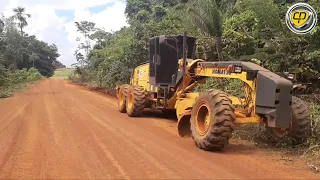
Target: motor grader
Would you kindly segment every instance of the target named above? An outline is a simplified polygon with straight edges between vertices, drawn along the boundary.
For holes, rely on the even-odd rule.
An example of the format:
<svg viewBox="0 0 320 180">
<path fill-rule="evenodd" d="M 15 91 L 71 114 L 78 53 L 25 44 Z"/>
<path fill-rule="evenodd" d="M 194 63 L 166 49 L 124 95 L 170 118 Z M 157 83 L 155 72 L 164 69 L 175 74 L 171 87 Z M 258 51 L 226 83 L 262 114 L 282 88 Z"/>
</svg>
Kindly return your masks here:
<svg viewBox="0 0 320 180">
<path fill-rule="evenodd" d="M 309 114 L 307 106 L 301 99 L 292 96 L 292 91 L 293 87 L 292 82 L 254 63 L 241 61 L 227 61 L 207 62 L 201 59 L 194 58 L 196 45 L 196 38 L 185 34 L 170 36 L 162 35 L 151 38 L 149 44 L 149 62 L 138 66 L 133 71 L 129 84 L 118 85 L 116 88 L 118 101 L 118 108 L 121 113 L 126 113 L 131 117 L 136 117 L 143 114 L 144 109 L 155 109 L 165 111 L 175 111 L 178 121 L 178 131 L 180 136 L 184 136 L 191 135 L 197 147 L 206 150 L 222 150 L 229 142 L 236 124 L 253 123 L 263 123 L 276 135 L 282 137 L 289 137 L 293 139 L 298 143 L 303 142 L 310 134 L 311 128 Z M 217 89 L 211 89 L 204 92 L 195 92 L 194 88 L 199 84 L 205 84 L 207 78 L 226 78 L 242 80 L 245 97 L 235 97 Z"/>
</svg>

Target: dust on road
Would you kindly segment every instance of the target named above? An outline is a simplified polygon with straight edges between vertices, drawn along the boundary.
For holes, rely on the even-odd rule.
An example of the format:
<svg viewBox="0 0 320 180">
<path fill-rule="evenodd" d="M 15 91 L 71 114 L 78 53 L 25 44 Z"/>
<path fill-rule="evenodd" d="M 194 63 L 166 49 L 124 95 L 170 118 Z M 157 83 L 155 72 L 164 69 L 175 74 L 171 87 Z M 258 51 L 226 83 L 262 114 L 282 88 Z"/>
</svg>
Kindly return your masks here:
<svg viewBox="0 0 320 180">
<path fill-rule="evenodd" d="M 30 89 L 17 94 L 13 97 L 4 100 L 0 105 L 0 179 L 7 179 L 112 179 L 200 179 L 238 179 L 242 178 L 261 179 L 315 179 L 320 177 L 303 166 L 292 164 L 286 165 L 278 161 L 275 157 L 252 146 L 234 143 L 228 146 L 223 152 L 217 153 L 206 152 L 197 148 L 189 138 L 179 138 L 174 121 L 150 117 L 130 118 L 118 112 L 115 99 L 91 92 L 81 87 L 73 85 L 62 79 L 48 79 L 36 84 Z"/>
</svg>

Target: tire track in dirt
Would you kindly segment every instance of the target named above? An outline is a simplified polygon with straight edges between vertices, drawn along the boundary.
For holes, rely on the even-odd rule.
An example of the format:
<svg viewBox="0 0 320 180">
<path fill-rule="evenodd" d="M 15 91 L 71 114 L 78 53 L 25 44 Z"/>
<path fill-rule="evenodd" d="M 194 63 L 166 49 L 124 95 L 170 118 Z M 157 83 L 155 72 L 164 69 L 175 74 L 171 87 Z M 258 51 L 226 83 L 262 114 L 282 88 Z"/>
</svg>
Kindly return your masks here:
<svg viewBox="0 0 320 180">
<path fill-rule="evenodd" d="M 70 106 L 68 108 L 68 103 L 65 103 L 66 102 L 72 102 L 72 104 L 74 104 L 73 100 L 68 96 L 67 96 L 63 98 L 65 102 L 63 104 L 60 98 L 60 101 L 59 99 L 60 107 L 64 109 L 64 113 L 69 115 L 69 124 L 74 127 L 71 128 L 76 129 L 78 130 L 73 132 L 78 135 L 74 136 L 75 137 L 81 137 L 86 136 L 90 137 L 88 133 L 87 126 L 83 126 L 82 122 L 86 120 L 86 115 L 82 113 L 77 111 L 78 108 L 69 108 Z M 115 174 L 119 174 L 119 172 L 111 169 L 115 169 L 112 165 L 113 160 L 112 157 L 109 157 L 109 161 L 112 163 L 105 162 L 107 161 L 101 162 L 105 160 L 103 151 L 100 149 L 96 147 L 97 143 L 92 144 L 92 143 L 86 145 L 90 145 L 90 152 L 91 150 L 93 156 L 97 156 L 96 157 L 93 163 L 97 164 L 97 162 L 102 166 L 106 167 L 106 165 L 110 166 L 109 168 L 105 168 L 106 170 L 100 168 L 96 168 L 102 173 L 101 176 L 95 177 L 97 178 L 105 177 L 104 178 L 108 177 L 108 173 Z M 80 147 L 77 149 L 82 149 L 86 147 L 83 147 L 82 143 L 79 143 L 76 145 Z M 76 140 L 75 141 L 79 142 L 83 141 L 83 139 Z M 86 142 L 90 142 L 92 138 L 86 140 Z M 81 157 L 88 157 L 88 154 L 83 154 L 85 155 Z M 108 170 L 112 171 L 113 172 L 108 172 Z M 121 176 L 117 178 L 123 178 Z M 88 147 L 85 149 L 88 150 Z M 94 173 L 95 175 L 98 173 Z M 99 153 L 97 152 L 100 151 Z M 88 169 L 87 167 L 86 170 Z"/>
<path fill-rule="evenodd" d="M 156 168 L 153 169 L 158 169 L 162 172 L 166 172 L 165 173 L 166 178 L 171 178 L 176 179 L 180 177 L 176 176 L 172 170 L 168 168 L 162 163 L 154 157 L 144 149 L 138 146 L 136 141 L 134 141 L 135 138 L 134 136 L 124 133 L 118 128 L 113 127 L 115 126 L 110 126 L 111 124 L 106 125 L 101 122 L 104 121 L 91 114 L 91 117 L 97 122 L 110 132 L 114 134 L 117 134 L 117 138 L 119 139 L 119 142 L 121 142 L 129 146 L 130 147 L 126 149 L 131 149 L 138 153 L 138 156 L 145 159 L 148 163 L 150 165 Z M 130 140 L 129 140 L 125 137 L 130 137 Z M 93 136 L 97 137 L 96 135 Z M 101 140 L 100 143 L 101 145 Z M 133 141 L 135 142 L 134 144 Z"/>
<path fill-rule="evenodd" d="M 162 148 L 168 146 L 162 142 L 163 147 L 154 142 L 159 142 L 162 140 L 157 138 L 152 134 L 146 131 L 142 131 L 138 134 L 129 133 L 129 131 L 123 130 L 113 125 L 109 122 L 105 121 L 103 117 L 98 117 L 100 118 L 95 117 L 97 113 L 92 113 L 91 111 L 92 118 L 98 122 L 102 126 L 110 131 L 114 134 L 119 134 L 118 138 L 125 137 L 131 137 L 129 142 L 126 138 L 122 139 L 123 142 L 130 145 L 135 150 L 139 152 L 143 157 L 147 157 L 148 163 L 155 163 L 156 167 L 166 172 L 171 172 L 166 176 L 169 178 L 193 178 L 188 174 L 184 174 L 184 173 L 188 172 L 188 169 L 194 169 L 193 173 L 200 177 L 207 178 L 212 177 L 213 173 L 212 174 L 202 171 L 203 167 L 196 167 L 200 164 L 198 162 L 193 160 L 193 158 L 197 159 L 197 157 L 187 152 L 180 148 L 174 151 L 169 151 Z M 174 162 L 178 162 L 184 159 L 184 157 L 188 159 L 188 162 L 184 162 L 184 167 L 177 167 Z M 170 161 L 162 161 L 161 156 L 166 155 Z M 183 174 L 185 175 L 182 177 L 174 177 L 174 172 L 179 174 Z M 212 164 L 208 164 L 204 161 L 200 166 L 212 166 Z M 224 173 L 230 175 L 230 178 L 237 178 L 231 174 L 224 171 Z M 144 138 L 138 138 L 143 136 L 148 137 L 153 140 L 149 140 Z M 215 171 L 216 171 L 220 168 L 216 166 Z M 120 120 L 119 118 L 114 120 Z M 169 143 L 171 147 L 173 145 Z M 177 153 L 171 153 L 175 151 Z M 150 154 L 152 151 L 152 155 Z M 205 176 L 210 175 L 207 177 Z M 139 143 L 140 147 L 138 145 Z"/>
<path fill-rule="evenodd" d="M 222 179 L 236 179 L 240 178 L 251 179 L 317 179 L 317 175 L 298 166 L 292 167 L 283 165 L 275 161 L 276 157 L 252 147 L 246 150 L 246 146 L 232 143 L 226 150 L 220 153 L 211 153 L 200 150 L 194 146 L 192 140 L 188 138 L 180 138 L 175 132 L 175 123 L 168 120 L 161 121 L 161 118 L 148 117 L 130 118 L 125 114 L 117 112 L 117 104 L 115 100 L 97 93 L 88 91 L 81 87 L 69 84 L 61 79 L 46 79 L 33 86 L 31 89 L 18 93 L 13 97 L 5 100 L 0 103 L 0 131 L 0 179 L 7 179 L 151 179 L 211 179 L 215 178 Z"/>
<path fill-rule="evenodd" d="M 144 128 L 138 127 L 140 126 L 132 122 L 144 119 L 143 117 L 137 118 L 130 118 L 130 122 L 126 114 L 120 114 L 118 115 L 124 118 L 127 118 L 125 121 L 122 119 L 118 119 L 115 115 L 112 120 L 122 122 L 116 126 L 111 122 L 106 120 L 107 117 L 99 116 L 98 121 L 104 128 L 107 128 L 114 132 L 111 134 L 117 134 L 121 133 L 120 137 L 124 136 L 125 137 L 133 137 L 131 140 L 147 149 L 152 149 L 148 152 L 152 152 L 156 151 L 165 154 L 166 156 L 170 155 L 169 159 L 175 159 L 176 162 L 181 161 L 185 156 L 190 158 L 187 162 L 191 162 L 189 168 L 194 167 L 200 159 L 204 160 L 203 163 L 207 166 L 213 166 L 213 163 L 208 164 L 209 162 L 204 159 L 200 156 L 195 155 L 191 152 L 174 144 L 172 144 L 172 141 L 167 142 L 162 142 L 164 139 L 159 136 L 155 136 L 155 134 L 149 131 Z M 90 103 L 91 98 L 86 99 L 83 94 L 81 101 L 86 101 L 86 107 L 91 106 L 90 110 L 82 109 L 92 116 L 92 119 L 98 119 L 94 117 L 104 111 L 98 107 L 102 107 L 98 104 L 94 104 Z M 139 128 L 140 132 L 137 134 L 133 134 L 126 130 L 121 130 L 120 127 L 126 127 L 126 129 L 132 130 L 135 128 Z M 164 147 L 173 147 L 178 149 L 173 151 L 172 148 L 168 151 L 154 142 L 158 142 L 161 141 L 161 143 Z M 169 169 L 175 169 L 176 171 L 187 172 L 182 166 L 178 168 L 174 166 Z M 116 109 L 116 107 L 112 106 L 115 103 L 110 103 L 104 108 L 105 110 L 112 109 Z M 204 167 L 201 168 L 194 168 L 193 172 L 194 171 L 201 175 L 204 172 L 201 172 Z M 149 137 L 153 140 L 138 138 L 140 137 Z M 211 168 L 216 170 L 222 168 L 216 167 Z M 222 171 L 226 174 L 230 174 L 230 172 Z M 171 167 L 173 165 L 167 164 L 165 165 Z M 199 153 L 207 153 L 203 152 L 199 151 Z M 93 111 L 94 108 L 98 111 Z M 150 119 L 145 119 L 150 121 Z M 208 174 L 207 172 L 203 174 Z M 232 177 L 235 178 L 235 176 Z"/>
<path fill-rule="evenodd" d="M 165 166 L 170 166 L 170 164 L 165 164 L 163 167 L 159 161 L 159 159 L 157 160 L 147 152 L 148 151 L 143 150 L 137 146 L 135 144 L 141 144 L 142 141 L 136 141 L 134 142 L 136 143 L 132 144 L 131 140 L 136 139 L 132 134 L 126 134 L 124 133 L 116 127 L 112 126 L 112 124 L 108 124 L 108 125 L 103 124 L 104 126 L 104 128 L 108 128 L 109 131 L 114 131 L 110 133 L 115 135 L 119 134 L 119 137 L 117 138 L 128 137 L 132 137 L 129 142 L 127 139 L 120 140 L 122 141 L 120 142 L 125 142 L 125 144 L 129 144 L 131 145 L 129 146 L 134 145 L 131 147 L 132 150 L 134 146 L 135 147 L 134 149 L 141 153 L 143 157 L 149 157 L 149 163 L 152 162 L 156 163 L 157 167 L 162 169 L 163 168 L 167 167 Z M 91 115 L 92 119 L 97 120 L 97 116 L 93 114 L 99 114 L 99 112 L 92 112 L 85 110 L 88 109 L 92 109 L 87 107 L 89 106 L 95 109 L 95 106 L 92 106 L 88 103 L 84 103 L 87 105 L 82 109 L 78 108 L 79 112 L 85 111 L 86 113 Z M 174 169 L 175 171 L 182 172 L 185 170 L 184 169 L 180 167 L 178 170 L 175 166 L 174 168 L 170 168 L 170 169 Z M 155 151 L 155 149 L 161 149 L 163 148 L 159 146 L 155 146 L 154 150 L 150 151 L 151 152 Z M 173 174 L 169 174 L 167 178 L 174 177 Z M 167 169 L 164 169 L 165 172 L 169 172 L 169 169 L 165 168 Z M 103 120 L 101 122 L 101 118 L 99 118 L 98 117 L 100 125 Z M 197 173 L 201 175 L 201 171 L 200 169 Z M 81 101 L 82 101 L 86 98 L 82 96 Z M 73 100 L 79 100 L 79 98 L 77 98 Z M 168 153 L 168 151 L 164 151 L 164 153 Z M 174 155 L 170 158 L 174 159 Z M 118 118 L 113 120 L 117 120 L 118 122 Z M 191 168 L 192 168 L 192 166 L 188 167 Z M 127 127 L 131 129 L 133 128 Z M 79 104 L 80 102 L 76 103 Z M 184 177 L 187 178 L 188 176 Z M 116 131 L 113 130 L 116 129 Z M 121 133 L 121 134 L 118 133 L 122 132 Z M 174 160 L 173 163 L 174 165 Z"/>
<path fill-rule="evenodd" d="M 11 111 L 11 113 L 7 113 L 9 114 L 3 117 L 1 117 L 0 124 L 1 124 L 0 129 L 0 134 L 8 128 L 12 122 L 16 122 L 14 120 L 22 113 L 29 104 L 30 102 L 29 101 L 25 102 L 23 103 L 25 104 L 20 105 L 20 107 Z"/>
<path fill-rule="evenodd" d="M 130 145 L 128 146 L 128 143 L 125 143 L 123 144 L 124 141 L 128 141 L 122 138 L 127 136 L 119 136 L 113 132 L 109 132 L 110 129 L 104 129 L 102 130 L 103 134 L 107 134 L 113 136 L 118 136 L 115 138 L 110 138 L 108 142 L 108 144 L 112 143 L 109 141 L 112 139 L 116 139 L 116 142 L 113 143 L 115 146 L 117 143 L 119 147 L 119 143 L 123 143 L 121 144 L 125 147 L 122 148 L 126 150 L 124 152 L 125 154 L 127 150 L 132 149 L 136 149 L 131 146 L 130 141 L 129 143 Z M 81 108 L 81 106 L 80 105 L 77 109 L 78 112 L 74 114 L 79 114 L 83 113 L 88 114 L 90 113 L 90 117 L 87 118 L 89 119 L 93 118 L 93 122 L 89 124 L 96 123 L 96 117 L 93 117 L 90 112 L 86 111 L 86 108 Z M 142 158 L 145 158 L 145 152 L 142 152 Z M 92 131 L 94 137 L 99 137 Z M 136 156 L 128 155 L 127 157 L 138 157 Z M 97 140 L 99 141 L 96 143 L 100 144 L 101 140 Z M 97 128 L 96 129 L 95 127 L 94 132 L 97 132 Z M 141 150 L 139 154 L 140 158 L 141 156 Z M 148 161 L 148 165 L 150 166 L 150 161 Z M 131 164 L 128 164 L 130 168 L 131 166 L 132 168 Z M 153 171 L 153 175 L 155 173 L 154 169 Z M 122 149 L 120 146 L 119 149 Z M 106 135 L 102 135 L 102 137 L 104 136 Z M 89 129 L 91 128 L 89 127 L 88 127 Z M 135 161 L 131 162 L 134 163 L 134 162 Z M 120 138 L 122 139 L 117 139 Z M 127 145 L 128 147 L 126 147 Z M 163 166 L 162 168 L 164 168 Z M 168 177 L 170 177 L 169 175 Z M 78 122 L 79 124 L 79 121 Z M 88 122 L 87 123 L 88 125 Z"/>
<path fill-rule="evenodd" d="M 23 122 L 21 122 L 23 117 L 27 115 L 27 109 L 30 108 L 29 104 L 27 104 L 15 117 L 10 121 L 17 123 L 17 125 L 13 127 L 11 131 L 7 130 L 9 131 L 5 132 L 14 136 L 11 138 L 7 136 L 1 136 L 1 142 L 0 159 L 1 159 L 0 164 L 0 178 L 3 178 L 4 174 L 2 173 L 4 169 L 9 161 L 13 156 L 12 155 L 17 145 L 18 140 L 21 136 L 21 135 L 23 128 Z M 8 127 L 10 126 L 5 126 Z"/>
<path fill-rule="evenodd" d="M 228 160 L 219 161 L 219 164 L 225 166 L 223 167 L 234 169 L 233 171 L 238 172 L 239 174 L 243 173 L 243 169 L 246 168 L 249 173 L 246 173 L 246 176 L 253 178 L 257 178 L 255 174 L 260 171 L 257 168 L 261 169 L 261 176 L 258 177 L 264 179 L 267 177 L 275 178 L 281 176 L 287 176 L 288 180 L 289 179 L 295 178 L 298 176 L 290 174 L 286 173 L 287 170 L 296 170 L 301 172 L 305 171 L 304 170 L 297 168 L 278 166 L 271 166 L 267 163 L 258 161 L 263 159 L 251 158 L 254 153 L 256 153 L 256 149 L 252 148 L 247 152 L 242 153 L 237 153 L 228 152 L 228 150 L 222 154 L 218 153 L 213 153 L 199 152 L 189 149 L 182 149 L 190 152 L 200 154 L 203 156 L 196 156 L 196 158 L 206 160 L 210 154 L 216 158 L 217 156 L 221 156 L 221 158 L 227 158 Z M 101 102 L 105 101 L 103 98 L 99 98 L 93 100 L 92 97 L 87 99 L 85 94 L 94 94 L 91 92 L 87 92 L 80 88 L 82 93 L 82 101 L 85 100 L 87 101 L 86 106 L 91 105 L 92 108 L 109 110 L 107 109 L 116 109 L 116 107 L 112 106 L 116 103 L 109 103 L 105 105 L 108 107 L 101 108 L 101 105 L 97 101 Z M 139 120 L 147 119 L 143 117 L 137 118 L 129 118 L 124 114 L 117 115 L 126 118 L 127 123 L 135 121 L 137 126 L 138 123 L 140 126 Z M 236 163 L 235 159 L 239 159 L 241 161 L 245 161 L 241 165 L 242 168 L 236 169 L 233 168 L 235 164 L 240 164 Z M 144 131 L 146 127 L 144 123 L 141 130 Z M 279 169 L 280 168 L 285 171 L 277 171 L 274 169 Z M 212 158 L 211 158 L 213 163 L 218 162 Z M 273 168 L 272 173 L 269 172 L 270 168 Z M 260 152 L 257 156 L 262 155 L 266 156 Z M 95 104 L 89 102 L 94 100 Z M 236 151 L 235 146 L 233 146 L 233 150 Z M 303 176 L 299 176 L 298 177 L 303 178 Z M 110 99 L 106 100 L 106 101 L 110 101 Z M 172 143 L 171 146 L 175 146 Z M 251 153 L 250 150 L 254 150 Z M 93 114 L 98 114 L 97 112 Z M 152 120 L 146 118 L 150 121 Z M 121 127 L 121 125 L 118 126 Z M 142 121 L 145 122 L 147 121 Z M 161 136 L 160 137 L 162 140 Z M 168 142 L 171 143 L 173 142 Z M 230 149 L 232 148 L 227 148 Z"/>
</svg>

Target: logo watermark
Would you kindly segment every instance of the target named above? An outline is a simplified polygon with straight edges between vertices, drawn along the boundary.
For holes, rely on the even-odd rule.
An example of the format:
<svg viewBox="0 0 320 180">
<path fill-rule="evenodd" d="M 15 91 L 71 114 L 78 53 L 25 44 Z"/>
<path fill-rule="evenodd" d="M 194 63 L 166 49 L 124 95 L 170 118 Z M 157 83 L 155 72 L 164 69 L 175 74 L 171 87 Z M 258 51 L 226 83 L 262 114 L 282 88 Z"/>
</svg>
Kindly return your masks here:
<svg viewBox="0 0 320 180">
<path fill-rule="evenodd" d="M 313 7 L 308 4 L 304 3 L 297 3 L 295 4 L 289 8 L 286 14 L 286 23 L 290 30 L 293 32 L 297 34 L 306 34 L 310 32 L 315 26 L 317 22 L 317 14 Z"/>
</svg>

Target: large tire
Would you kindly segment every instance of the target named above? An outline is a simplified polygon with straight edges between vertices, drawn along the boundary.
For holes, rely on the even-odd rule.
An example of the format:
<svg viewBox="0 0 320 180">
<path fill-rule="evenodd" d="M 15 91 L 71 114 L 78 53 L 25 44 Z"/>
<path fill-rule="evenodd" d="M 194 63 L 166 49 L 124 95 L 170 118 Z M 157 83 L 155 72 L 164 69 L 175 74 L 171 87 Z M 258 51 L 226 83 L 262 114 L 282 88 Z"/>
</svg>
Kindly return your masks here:
<svg viewBox="0 0 320 180">
<path fill-rule="evenodd" d="M 191 114 L 191 127 L 192 137 L 197 147 L 204 150 L 213 151 L 217 151 L 222 150 L 225 146 L 229 144 L 229 140 L 232 136 L 233 131 L 235 126 L 234 123 L 236 116 L 234 112 L 234 108 L 231 101 L 226 93 L 218 90 L 210 90 L 207 92 L 201 93 L 195 101 Z"/>
<path fill-rule="evenodd" d="M 118 95 L 118 110 L 122 113 L 126 113 L 126 101 L 127 95 L 130 85 L 126 84 L 122 86 L 121 85 Z"/>
<path fill-rule="evenodd" d="M 299 98 L 296 97 L 292 97 L 292 124 L 289 133 L 289 137 L 293 138 L 295 144 L 300 144 L 306 142 L 306 141 L 311 135 L 312 131 L 310 115 L 309 110 L 307 105 L 304 101 Z"/>
<path fill-rule="evenodd" d="M 291 104 L 292 112 L 292 116 L 289 128 L 284 130 L 280 130 L 272 128 L 274 134 L 279 137 L 282 138 L 288 138 L 292 141 L 290 142 L 294 145 L 297 145 L 305 143 L 312 133 L 311 122 L 309 110 L 307 105 L 304 101 L 299 98 L 293 96 L 292 99 L 292 106 Z"/>
<path fill-rule="evenodd" d="M 146 102 L 145 91 L 141 86 L 131 86 L 128 92 L 126 103 L 126 110 L 129 117 L 135 117 L 140 116 L 143 111 Z"/>
</svg>

